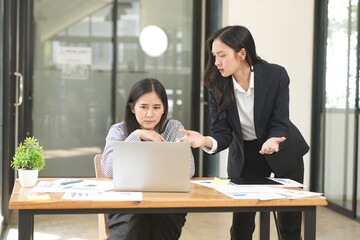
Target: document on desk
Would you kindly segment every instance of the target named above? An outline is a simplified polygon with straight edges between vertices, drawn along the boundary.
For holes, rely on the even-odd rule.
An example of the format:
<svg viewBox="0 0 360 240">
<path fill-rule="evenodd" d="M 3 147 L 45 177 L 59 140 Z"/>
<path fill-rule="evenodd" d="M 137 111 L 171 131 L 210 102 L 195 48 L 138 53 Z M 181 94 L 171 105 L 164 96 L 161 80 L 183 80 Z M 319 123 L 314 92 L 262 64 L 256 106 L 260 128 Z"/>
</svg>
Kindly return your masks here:
<svg viewBox="0 0 360 240">
<path fill-rule="evenodd" d="M 283 198 L 292 199 L 296 199 L 305 197 L 318 196 L 322 195 L 322 193 L 304 191 L 302 190 L 292 190 L 283 188 L 273 187 L 264 187 L 250 186 L 230 185 L 225 186 L 219 186 L 214 189 L 234 199 L 255 199 L 264 200 L 285 199 Z"/>
<path fill-rule="evenodd" d="M 73 179 L 60 179 L 53 181 L 41 181 L 34 187 L 29 192 L 102 192 L 114 189 L 113 188 L 113 182 L 104 180 L 93 180 Z"/>
<path fill-rule="evenodd" d="M 142 192 L 99 192 L 95 193 L 91 192 L 85 193 L 87 192 L 67 192 L 63 195 L 62 199 L 67 200 L 78 200 L 99 201 L 142 201 Z"/>
<path fill-rule="evenodd" d="M 261 179 L 237 179 L 238 180 L 242 180 L 237 182 L 234 178 L 236 184 L 227 179 L 214 178 L 209 180 L 193 180 L 190 182 L 197 184 L 207 187 L 212 188 L 232 198 L 237 199 L 257 199 L 262 200 L 285 199 L 283 198 L 294 199 L 306 197 L 319 196 L 323 193 L 312 192 L 300 190 L 294 190 L 286 189 L 283 187 L 304 187 L 304 185 L 300 183 L 290 179 L 284 178 L 268 178 L 277 183 L 273 184 L 266 183 L 267 178 Z"/>
<path fill-rule="evenodd" d="M 253 199 L 266 200 L 279 199 L 284 198 L 284 197 L 270 191 L 266 188 L 253 186 L 246 186 L 230 185 L 226 185 L 228 186 L 223 186 L 215 188 L 218 191 L 234 199 Z"/>
<path fill-rule="evenodd" d="M 190 182 L 197 184 L 207 187 L 214 188 L 218 187 L 220 185 L 234 185 L 229 179 L 219 178 L 215 177 L 214 179 L 204 180 L 193 180 Z M 279 184 L 272 184 L 271 187 L 304 187 L 304 185 L 294 180 L 286 178 L 268 178 Z M 250 186 L 269 186 L 269 184 L 263 184 L 259 183 L 255 184 L 253 183 L 251 184 L 245 184 L 243 185 Z M 238 184 L 241 186 L 244 184 Z"/>
<path fill-rule="evenodd" d="M 274 181 L 282 184 L 282 187 L 304 187 L 306 186 L 294 180 L 286 178 L 269 178 Z"/>
</svg>

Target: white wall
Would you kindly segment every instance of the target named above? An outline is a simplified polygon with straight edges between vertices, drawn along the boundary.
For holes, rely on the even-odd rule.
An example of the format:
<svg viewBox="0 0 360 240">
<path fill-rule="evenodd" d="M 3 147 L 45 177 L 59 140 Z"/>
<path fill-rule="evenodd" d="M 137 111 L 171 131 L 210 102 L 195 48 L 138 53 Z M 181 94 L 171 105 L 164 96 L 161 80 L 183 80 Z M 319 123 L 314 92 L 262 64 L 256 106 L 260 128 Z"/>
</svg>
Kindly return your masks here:
<svg viewBox="0 0 360 240">
<path fill-rule="evenodd" d="M 310 146 L 311 128 L 311 108 L 312 86 L 313 43 L 314 19 L 314 0 L 227 0 L 223 0 L 223 26 L 230 25 L 242 25 L 248 28 L 251 32 L 255 40 L 258 55 L 266 61 L 284 66 L 287 70 L 290 77 L 290 119 L 300 130 Z M 309 176 L 310 170 L 309 168 L 310 152 L 304 156 L 305 166 L 305 185 L 309 186 Z M 221 164 L 227 163 L 222 159 Z M 227 169 L 223 165 L 220 169 Z"/>
</svg>

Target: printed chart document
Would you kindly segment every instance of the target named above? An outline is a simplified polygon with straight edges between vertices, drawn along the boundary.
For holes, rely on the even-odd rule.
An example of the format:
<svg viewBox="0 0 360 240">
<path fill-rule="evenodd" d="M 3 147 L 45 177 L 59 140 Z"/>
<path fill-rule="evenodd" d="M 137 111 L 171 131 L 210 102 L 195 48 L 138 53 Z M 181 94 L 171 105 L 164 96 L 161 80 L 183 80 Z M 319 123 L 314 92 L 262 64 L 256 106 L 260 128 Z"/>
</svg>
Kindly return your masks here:
<svg viewBox="0 0 360 240">
<path fill-rule="evenodd" d="M 120 192 L 108 191 L 113 189 L 113 182 L 105 180 L 96 180 L 74 179 L 59 179 L 54 181 L 41 181 L 34 187 L 29 191 L 34 193 L 59 192 L 65 192 L 61 199 L 70 200 L 83 200 L 106 201 L 110 201 L 114 200 L 121 201 L 142 201 L 142 192 Z M 30 198 L 35 198 L 31 200 L 39 200 L 35 196 L 29 195 Z M 41 198 L 42 201 L 46 199 Z"/>
<path fill-rule="evenodd" d="M 214 180 L 194 180 L 190 182 L 207 187 L 213 188 L 218 191 L 234 199 L 257 199 L 262 200 L 283 199 L 285 198 L 290 199 L 294 199 L 306 197 L 317 196 L 321 196 L 323 193 L 312 192 L 300 190 L 285 189 L 284 187 L 304 187 L 304 185 L 300 183 L 293 180 L 284 178 L 244 179 L 237 179 L 233 181 L 239 184 L 229 182 L 225 183 L 225 179 L 223 179 L 223 182 L 219 182 L 220 180 L 215 178 Z"/>
<path fill-rule="evenodd" d="M 218 185 L 241 185 L 262 186 L 267 186 L 271 185 L 273 187 L 304 187 L 304 185 L 294 180 L 285 178 L 252 178 L 241 178 L 235 179 L 231 182 L 230 183 L 230 179 L 226 179 L 220 178 L 215 177 L 214 179 L 204 180 L 193 180 L 190 182 L 208 187 L 214 188 Z M 232 183 L 235 182 L 236 183 L 238 184 L 236 184 Z"/>
<path fill-rule="evenodd" d="M 294 180 L 286 178 L 269 178 L 273 181 L 275 181 L 282 184 L 282 187 L 304 187 L 306 186 Z"/>
<path fill-rule="evenodd" d="M 67 200 L 79 200 L 110 201 L 115 201 L 113 200 L 122 201 L 142 201 L 142 192 L 99 192 L 95 193 L 91 192 L 90 193 L 82 192 L 67 192 L 63 195 L 62 199 Z"/>
<path fill-rule="evenodd" d="M 61 179 L 53 181 L 41 181 L 34 187 L 29 192 L 75 192 L 73 191 L 80 192 L 100 192 L 107 191 L 113 189 L 113 182 L 104 180 L 92 180 L 72 179 Z"/>
<path fill-rule="evenodd" d="M 284 198 L 284 196 L 278 195 L 272 192 L 271 188 L 261 187 L 253 187 L 249 186 L 239 187 L 235 185 L 229 185 L 222 187 L 216 188 L 216 190 L 234 199 L 256 199 L 263 200 L 280 199 Z"/>
<path fill-rule="evenodd" d="M 302 190 L 297 190 L 287 189 L 275 187 L 266 187 L 248 186 L 230 185 L 226 185 L 228 186 L 223 186 L 215 188 L 218 191 L 234 199 L 254 199 L 265 200 L 282 199 L 286 198 L 291 199 L 303 198 L 304 197 L 319 196 L 323 194 L 321 193 L 304 191 Z"/>
</svg>

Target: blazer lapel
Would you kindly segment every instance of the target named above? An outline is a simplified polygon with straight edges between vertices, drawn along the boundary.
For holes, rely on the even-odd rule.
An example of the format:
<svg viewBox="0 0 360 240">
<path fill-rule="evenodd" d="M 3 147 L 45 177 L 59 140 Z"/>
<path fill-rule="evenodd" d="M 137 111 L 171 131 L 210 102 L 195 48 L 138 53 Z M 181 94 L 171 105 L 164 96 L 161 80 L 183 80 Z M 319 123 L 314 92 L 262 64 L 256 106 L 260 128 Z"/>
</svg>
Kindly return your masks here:
<svg viewBox="0 0 360 240">
<path fill-rule="evenodd" d="M 267 79 L 261 67 L 261 64 L 257 64 L 254 68 L 254 119 L 255 129 L 258 124 L 261 117 L 261 116 L 266 98 L 267 90 L 266 84 L 263 82 Z"/>
</svg>

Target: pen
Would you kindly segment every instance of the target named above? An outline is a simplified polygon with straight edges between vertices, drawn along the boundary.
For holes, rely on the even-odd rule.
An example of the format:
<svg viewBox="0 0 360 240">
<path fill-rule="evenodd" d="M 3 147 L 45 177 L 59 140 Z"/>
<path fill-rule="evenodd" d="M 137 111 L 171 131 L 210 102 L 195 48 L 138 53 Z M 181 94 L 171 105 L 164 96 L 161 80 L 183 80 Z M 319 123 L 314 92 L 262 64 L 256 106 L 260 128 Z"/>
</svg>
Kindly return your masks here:
<svg viewBox="0 0 360 240">
<path fill-rule="evenodd" d="M 60 185 L 65 185 L 77 183 L 84 181 L 82 180 L 71 180 L 73 181 L 69 181 L 60 183 Z"/>
</svg>

